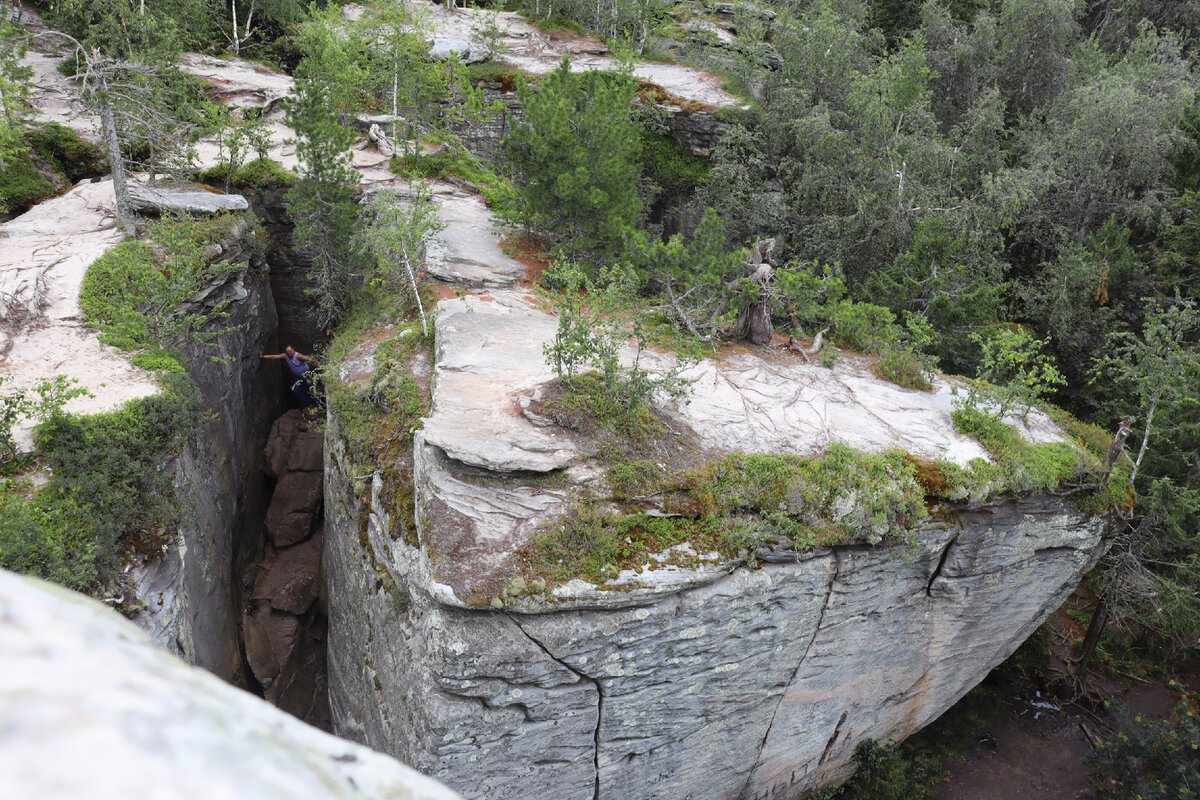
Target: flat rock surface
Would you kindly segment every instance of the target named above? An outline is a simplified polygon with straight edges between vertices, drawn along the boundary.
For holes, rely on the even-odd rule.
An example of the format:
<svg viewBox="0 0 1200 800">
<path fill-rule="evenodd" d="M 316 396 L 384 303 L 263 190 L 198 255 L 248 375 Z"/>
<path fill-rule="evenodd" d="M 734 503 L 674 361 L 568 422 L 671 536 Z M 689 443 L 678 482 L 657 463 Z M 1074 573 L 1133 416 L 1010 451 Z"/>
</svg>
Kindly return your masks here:
<svg viewBox="0 0 1200 800">
<path fill-rule="evenodd" d="M 674 404 L 671 411 L 714 452 L 784 453 L 809 456 L 823 453 L 835 440 L 871 453 L 897 448 L 926 459 L 946 458 L 961 464 L 988 454 L 974 439 L 955 432 L 950 418 L 953 383 L 937 377 L 933 393 L 906 389 L 873 376 L 866 358 L 843 354 L 832 370 L 777 351 L 737 348 L 720 359 L 707 359 L 683 372 L 692 387 L 686 401 Z M 554 377 L 542 350 L 554 337 L 558 319 L 535 306 L 531 296 L 522 290 L 506 290 L 440 302 L 432 414 L 425 426 L 425 440 L 464 464 L 502 472 L 555 469 L 575 462 L 582 455 L 557 426 L 537 427 L 520 412 L 520 400 Z M 1030 442 L 1066 441 L 1055 425 L 1041 412 L 1031 412 L 1027 423 L 1010 417 Z M 670 357 L 647 352 L 642 365 L 662 371 L 673 363 Z M 634 352 L 628 347 L 623 357 L 630 359 Z"/>
<path fill-rule="evenodd" d="M 209 215 L 224 211 L 236 212 L 247 210 L 249 206 L 245 197 L 237 194 L 224 194 L 204 188 L 195 188 L 133 184 L 130 188 L 131 201 L 135 210 L 153 214 L 180 214 Z"/>
<path fill-rule="evenodd" d="M 716 450 L 807 455 L 819 454 L 836 440 L 868 453 L 898 448 L 924 459 L 945 458 L 963 465 L 975 458 L 989 458 L 986 452 L 974 439 L 955 432 L 950 418 L 956 383 L 936 377 L 932 393 L 908 389 L 873 376 L 868 359 L 850 354 L 840 355 L 833 369 L 807 363 L 800 357 L 768 351 L 741 350 L 720 360 L 705 360 L 683 374 L 693 387 L 686 403 L 676 404 L 675 413 L 697 432 L 706 445 Z M 1066 441 L 1057 427 L 1045 414 L 1031 411 L 1027 422 L 1009 417 L 1030 443 Z"/>
<path fill-rule="evenodd" d="M 534 307 L 530 296 L 523 291 L 495 291 L 486 297 L 470 296 L 440 302 L 438 306 L 432 412 L 424 425 L 424 441 L 442 449 L 452 458 L 469 465 L 500 472 L 527 471 L 545 472 L 566 466 L 581 455 L 564 433 L 535 427 L 524 418 L 518 399 L 552 377 L 542 352 L 542 344 L 554 337 L 556 318 Z"/>
<path fill-rule="evenodd" d="M 193 53 L 186 53 L 181 56 L 181 71 L 201 78 L 215 90 L 226 105 L 239 108 L 261 108 L 269 106 L 292 93 L 294 89 L 294 80 L 289 76 L 262 65 L 235 57 L 219 58 Z"/>
<path fill-rule="evenodd" d="M 455 800 L 458 795 L 389 757 L 319 731 L 202 670 L 187 665 L 153 644 L 142 631 L 99 603 L 60 588 L 0 571 L 0 733 L 0 782 L 5 800 L 124 800 L 149 794 L 180 800 L 222 798 L 273 799 L 409 798 L 413 800 Z"/>
<path fill-rule="evenodd" d="M 12 378 L 4 389 L 31 389 L 39 379 L 62 375 L 75 380 L 95 397 L 78 397 L 68 403 L 65 410 L 76 413 L 94 413 L 111 410 L 132 399 L 157 393 L 158 386 L 149 374 L 133 366 L 121 352 L 98 341 L 95 331 L 82 325 L 78 296 L 85 272 L 93 261 L 125 238 L 116 225 L 111 181 L 82 182 L 64 194 L 39 204 L 22 215 L 0 226 L 0 332 L 12 338 L 7 354 L 0 353 L 0 369 Z M 28 429 L 19 423 L 16 430 L 18 443 L 30 444 Z"/>
<path fill-rule="evenodd" d="M 441 192 L 435 196 L 445 228 L 427 243 L 426 269 L 430 275 L 445 282 L 470 287 L 499 287 L 511 285 L 525 274 L 526 266 L 505 254 L 500 246 L 501 233 L 482 198 L 477 195 L 468 195 L 457 192 Z"/>
<path fill-rule="evenodd" d="M 546 74 L 557 68 L 564 54 L 571 56 L 572 71 L 583 72 L 591 69 L 616 71 L 621 66 L 604 43 L 595 38 L 566 32 L 545 33 L 515 11 L 494 13 L 484 9 L 464 8 L 452 10 L 440 6 L 429 13 L 436 35 L 466 39 L 479 44 L 483 41 L 482 29 L 493 16 L 500 31 L 501 51 L 493 55 L 493 59 L 512 65 L 519 70 L 533 74 Z M 716 107 L 741 105 L 743 101 L 720 88 L 722 79 L 710 73 L 688 66 L 637 61 L 633 66 L 633 74 L 640 80 L 656 84 L 678 99 L 697 102 Z"/>
</svg>

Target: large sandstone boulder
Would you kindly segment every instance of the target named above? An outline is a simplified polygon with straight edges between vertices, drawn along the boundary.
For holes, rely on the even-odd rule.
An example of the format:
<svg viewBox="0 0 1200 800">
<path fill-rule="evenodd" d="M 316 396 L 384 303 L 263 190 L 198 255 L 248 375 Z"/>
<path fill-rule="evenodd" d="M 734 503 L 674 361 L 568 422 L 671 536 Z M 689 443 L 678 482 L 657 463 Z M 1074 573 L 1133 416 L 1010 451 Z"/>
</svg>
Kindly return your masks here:
<svg viewBox="0 0 1200 800">
<path fill-rule="evenodd" d="M 416 800 L 454 800 L 458 795 L 391 758 L 321 732 L 159 649 L 138 628 L 95 601 L 43 583 L 0 571 L 0 748 L 0 786 L 5 800 L 125 800 L 136 797 L 272 799 L 409 798 Z"/>
<path fill-rule="evenodd" d="M 578 438 L 534 414 L 536 393 L 551 376 L 541 349 L 557 329 L 555 319 L 518 290 L 443 301 L 438 306 L 432 412 L 416 436 L 413 473 L 418 541 L 397 537 L 393 489 L 377 476 L 368 498 L 355 491 L 333 419 L 327 452 L 325 583 L 330 611 L 330 685 L 335 731 L 396 755 L 473 798 L 772 800 L 794 800 L 824 782 L 847 777 L 854 749 L 864 740 L 903 738 L 936 718 L 1013 651 L 1065 598 L 1106 547 L 1107 518 L 1083 514 L 1059 496 L 1002 497 L 983 505 L 941 505 L 907 545 L 844 545 L 797 553 L 782 546 L 760 550 L 753 561 L 703 554 L 681 561 L 664 554 L 641 569 L 624 569 L 600 586 L 577 578 L 544 591 L 508 593 L 522 567 L 519 552 L 541 526 L 573 513 L 572 499 L 585 491 L 606 501 L 601 467 Z M 843 353 L 833 370 L 775 353 L 733 349 L 688 370 L 694 394 L 665 412 L 698 452 L 820 454 L 836 441 L 873 454 L 897 447 L 919 458 L 966 463 L 987 453 L 950 424 L 954 383 L 939 376 L 931 393 L 905 389 L 875 378 L 866 359 Z M 1030 443 L 1062 442 L 1062 432 L 1043 414 L 1011 420 Z M 661 369 L 670 356 L 644 352 L 641 365 Z"/>
<path fill-rule="evenodd" d="M 210 215 L 223 211 L 244 211 L 248 209 L 248 202 L 243 196 L 236 194 L 224 194 L 201 188 L 174 187 L 160 186 L 154 187 L 134 182 L 130 187 L 131 204 L 135 210 L 151 215 L 174 214 Z"/>
</svg>

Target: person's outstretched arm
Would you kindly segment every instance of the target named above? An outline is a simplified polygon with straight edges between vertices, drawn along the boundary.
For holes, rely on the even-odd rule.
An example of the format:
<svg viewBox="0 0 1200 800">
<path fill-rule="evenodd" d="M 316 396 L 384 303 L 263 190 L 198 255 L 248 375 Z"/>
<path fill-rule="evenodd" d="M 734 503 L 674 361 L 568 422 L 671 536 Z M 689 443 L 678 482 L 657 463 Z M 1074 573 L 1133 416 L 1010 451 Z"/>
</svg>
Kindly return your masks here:
<svg viewBox="0 0 1200 800">
<path fill-rule="evenodd" d="M 282 359 L 286 357 L 285 354 L 265 354 L 260 350 L 260 359 Z"/>
</svg>

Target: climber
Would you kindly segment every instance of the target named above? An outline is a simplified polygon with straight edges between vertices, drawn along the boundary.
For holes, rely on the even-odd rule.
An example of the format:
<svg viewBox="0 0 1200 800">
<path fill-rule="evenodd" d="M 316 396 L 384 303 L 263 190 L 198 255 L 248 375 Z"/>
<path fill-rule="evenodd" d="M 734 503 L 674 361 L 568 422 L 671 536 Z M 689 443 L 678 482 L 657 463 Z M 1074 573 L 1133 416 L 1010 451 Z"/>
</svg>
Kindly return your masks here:
<svg viewBox="0 0 1200 800">
<path fill-rule="evenodd" d="M 284 359 L 294 379 L 291 389 L 301 405 L 301 409 L 307 409 L 310 405 L 319 407 L 319 402 L 315 399 L 316 395 L 310 372 L 311 358 L 296 351 L 292 346 L 288 344 L 282 354 L 265 355 L 260 350 L 260 359 Z"/>
</svg>

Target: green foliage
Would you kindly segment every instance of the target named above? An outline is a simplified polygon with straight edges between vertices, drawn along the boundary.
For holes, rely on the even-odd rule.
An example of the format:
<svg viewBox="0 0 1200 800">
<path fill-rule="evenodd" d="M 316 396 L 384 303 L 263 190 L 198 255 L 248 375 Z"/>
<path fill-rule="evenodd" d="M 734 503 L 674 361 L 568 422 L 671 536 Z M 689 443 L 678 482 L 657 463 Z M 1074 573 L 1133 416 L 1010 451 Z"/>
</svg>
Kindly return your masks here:
<svg viewBox="0 0 1200 800">
<path fill-rule="evenodd" d="M 1020 410 L 1023 418 L 1043 396 L 1066 383 L 1051 357 L 1042 352 L 1047 342 L 1036 340 L 1025 328 L 1000 326 L 983 333 L 973 333 L 970 338 L 982 349 L 978 371 L 980 381 L 971 383 L 966 397 L 956 398 L 956 406 L 962 409 L 971 409 L 1000 418 L 1013 411 Z"/>
<path fill-rule="evenodd" d="M 54 193 L 54 188 L 45 174 L 36 168 L 26 154 L 11 156 L 6 165 L 0 172 L 0 210 L 14 213 L 24 211 Z"/>
<path fill-rule="evenodd" d="M 977 439 L 991 455 L 993 460 L 974 459 L 965 467 L 944 460 L 937 463 L 941 484 L 933 494 L 953 500 L 977 503 L 999 494 L 1025 494 L 1054 491 L 1069 483 L 1084 482 L 1099 474 L 1101 462 L 1097 457 L 1071 444 L 1058 442 L 1036 445 L 1026 443 L 1014 428 L 990 413 L 977 407 L 966 406 L 950 413 L 955 429 Z M 1125 504 L 1124 492 L 1113 495 L 1103 487 L 1090 494 L 1081 495 L 1078 499 L 1083 510 L 1101 512 L 1110 511 L 1114 503 Z"/>
<path fill-rule="evenodd" d="M 32 151 L 51 165 L 69 181 L 73 183 L 85 178 L 96 176 L 102 172 L 102 157 L 98 147 L 81 139 L 73 129 L 55 122 L 47 122 L 26 131 L 25 137 Z"/>
<path fill-rule="evenodd" d="M 323 328 L 329 328 L 347 307 L 356 288 L 359 258 L 352 239 L 357 227 L 359 214 L 355 201 L 357 177 L 350 167 L 349 147 L 355 141 L 355 134 L 342 125 L 335 106 L 333 93 L 322 83 L 311 80 L 297 80 L 297 94 L 288 105 L 288 123 L 297 133 L 297 154 L 301 162 L 299 177 L 286 196 L 288 210 L 295 222 L 294 241 L 310 258 L 308 293 L 314 302 L 316 323 Z"/>
<path fill-rule="evenodd" d="M 375 351 L 375 368 L 368 383 L 344 384 L 338 381 L 327 381 L 327 391 L 330 413 L 336 419 L 349 456 L 356 469 L 367 471 L 392 469 L 406 448 L 411 453 L 412 436 L 431 407 L 428 389 L 412 376 L 412 361 L 421 354 L 427 355 L 431 340 L 422 335 L 418 328 L 404 327 L 394 336 L 379 343 Z M 338 338 L 358 340 L 352 331 L 341 331 Z"/>
<path fill-rule="evenodd" d="M 211 324 L 228 316 L 227 304 L 219 304 L 204 313 L 178 314 L 178 310 L 195 296 L 205 281 L 238 268 L 226 261 L 209 263 L 204 249 L 221 238 L 240 217 L 224 215 L 206 219 L 164 217 L 148 227 L 149 243 L 130 240 L 117 245 L 94 262 L 85 274 L 80 291 L 80 306 L 84 322 L 99 329 L 101 341 L 125 350 L 139 351 L 141 365 L 182 372 L 177 352 L 187 342 L 215 347 L 214 339 L 228 330 Z"/>
<path fill-rule="evenodd" d="M 270 158 L 260 157 L 231 170 L 228 163 L 217 164 L 203 171 L 200 179 L 209 185 L 222 186 L 243 190 L 268 190 L 276 188 L 288 188 L 295 184 L 298 177 Z"/>
<path fill-rule="evenodd" d="M 369 222 L 367 228 L 360 236 L 360 244 L 377 267 L 371 280 L 384 292 L 402 290 L 411 293 L 419 313 L 424 337 L 430 337 L 430 330 L 425 311 L 418 277 L 425 244 L 428 238 L 445 227 L 427 185 L 418 183 L 413 197 L 404 198 L 378 192 L 369 203 L 364 215 Z"/>
<path fill-rule="evenodd" d="M 117 574 L 125 548 L 155 548 L 178 522 L 178 509 L 173 505 L 170 473 L 163 469 L 163 457 L 177 451 L 194 428 L 199 410 L 198 394 L 183 375 L 166 381 L 160 395 L 132 401 L 118 411 L 84 417 L 55 413 L 36 430 L 40 456 L 51 472 L 50 483 L 31 493 L 15 481 L 0 482 L 0 567 L 34 575 L 80 591 L 108 581 Z"/>
<path fill-rule="evenodd" d="M 35 424 L 42 422 L 59 413 L 64 404 L 75 397 L 88 394 L 86 389 L 74 385 L 76 381 L 59 375 L 52 379 L 41 378 L 31 390 L 17 390 L 0 393 L 0 467 L 9 465 L 18 460 L 17 446 L 13 436 L 13 428 L 18 421 L 24 419 Z M 0 389 L 11 379 L 9 375 L 0 375 Z"/>
<path fill-rule="evenodd" d="M 628 73 L 572 72 L 566 56 L 558 68 L 543 79 L 537 89 L 522 81 L 516 89 L 525 113 L 504 139 L 503 152 L 519 194 L 520 206 L 507 212 L 511 219 L 562 244 L 568 254 L 619 252 L 625 234 L 641 212 L 642 202 L 637 191 L 641 136 L 631 114 L 637 83 Z"/>
<path fill-rule="evenodd" d="M 646 128 L 641 133 L 641 157 L 643 164 L 643 175 L 657 187 L 657 191 L 667 195 L 675 196 L 692 191 L 706 179 L 711 168 L 711 162 L 706 158 L 694 156 L 669 137 Z"/>
<path fill-rule="evenodd" d="M 638 416 L 659 395 L 682 398 L 689 386 L 679 375 L 690 364 L 681 356 L 665 374 L 652 374 L 641 365 L 641 358 L 651 338 L 646 322 L 634 306 L 637 282 L 631 270 L 619 268 L 604 269 L 597 280 L 588 280 L 579 267 L 560 261 L 545 276 L 560 289 L 551 299 L 559 319 L 554 341 L 542 345 L 546 361 L 553 369 L 567 395 L 574 395 L 581 401 L 593 395 L 580 395 L 575 386 L 578 372 L 585 366 L 600 370 L 608 402 L 620 406 L 630 418 Z M 631 337 L 636 343 L 636 353 L 628 366 L 621 365 L 621 349 Z"/>
<path fill-rule="evenodd" d="M 688 476 L 689 491 L 698 508 L 708 516 L 735 517 L 744 514 L 765 515 L 762 520 L 751 518 L 742 521 L 752 539 L 781 539 L 800 549 L 839 543 L 863 542 L 875 545 L 885 541 L 907 541 L 908 533 L 927 515 L 923 491 L 916 480 L 914 467 L 902 453 L 892 451 L 881 455 L 862 454 L 836 442 L 824 457 L 810 459 L 782 456 L 730 455 L 699 468 Z"/>
<path fill-rule="evenodd" d="M 1114 737 L 1100 743 L 1090 760 L 1097 770 L 1102 787 L 1121 796 L 1141 798 L 1145 800 L 1174 800 L 1194 796 L 1200 788 L 1200 714 L 1197 695 L 1187 693 L 1176 708 L 1172 719 L 1156 720 L 1139 715 L 1133 717 L 1127 709 L 1122 712 L 1123 723 Z"/>
<path fill-rule="evenodd" d="M 0 21 L 0 173 L 7 172 L 13 162 L 21 161 L 27 148 L 24 136 L 28 100 L 31 92 L 30 81 L 33 69 L 23 63 L 26 47 L 27 34 L 6 18 Z M 0 213 L 5 210 L 5 197 L 0 193 Z M 5 179 L 0 185 L 7 184 Z"/>
</svg>

